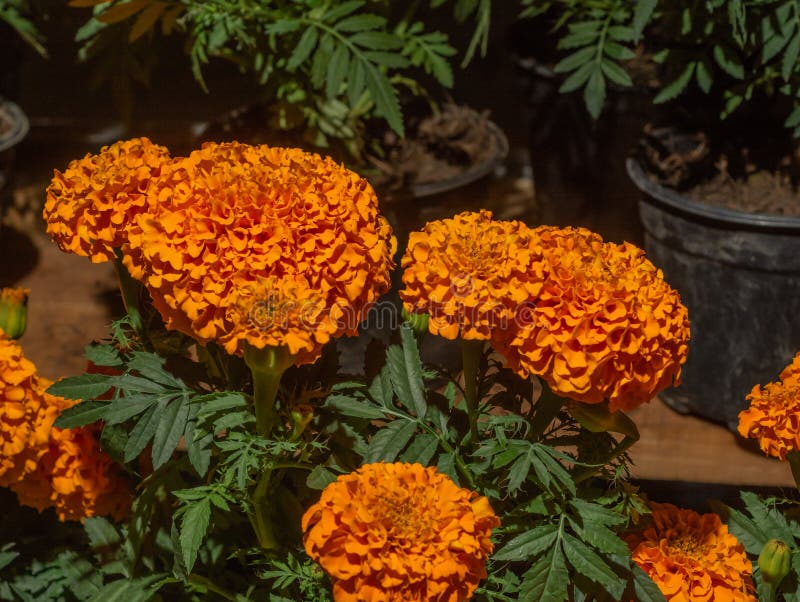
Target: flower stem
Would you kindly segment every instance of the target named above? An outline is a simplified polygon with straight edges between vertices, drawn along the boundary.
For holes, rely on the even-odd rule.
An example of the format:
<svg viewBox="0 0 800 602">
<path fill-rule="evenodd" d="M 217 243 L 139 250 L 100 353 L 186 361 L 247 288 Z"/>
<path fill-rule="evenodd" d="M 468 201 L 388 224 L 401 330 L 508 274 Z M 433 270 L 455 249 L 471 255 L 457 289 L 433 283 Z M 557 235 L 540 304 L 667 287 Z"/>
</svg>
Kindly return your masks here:
<svg viewBox="0 0 800 602">
<path fill-rule="evenodd" d="M 142 316 L 140 304 L 140 294 L 142 290 L 142 284 L 132 277 L 122 262 L 122 255 L 119 249 L 115 249 L 115 260 L 114 264 L 118 279 L 121 294 L 125 308 L 130 318 L 135 331 L 142 337 L 144 334 L 144 322 Z"/>
<path fill-rule="evenodd" d="M 247 344 L 243 358 L 252 372 L 257 435 L 267 438 L 271 436 L 275 420 L 275 403 L 281 378 L 285 371 L 294 363 L 295 358 L 286 347 L 268 347 L 258 349 Z M 260 546 L 265 549 L 276 549 L 278 545 L 273 528 L 270 499 L 268 495 L 272 473 L 271 469 L 262 473 L 251 495 L 252 512 L 250 518 Z"/>
<path fill-rule="evenodd" d="M 247 345 L 244 354 L 245 361 L 251 371 L 253 379 L 257 434 L 268 437 L 271 433 L 274 424 L 275 410 L 275 402 L 282 374 L 294 363 L 294 358 L 285 347 L 267 347 L 260 349 Z"/>
<path fill-rule="evenodd" d="M 484 340 L 462 340 L 462 362 L 465 386 L 464 387 L 465 399 L 469 420 L 470 435 L 473 443 L 478 443 L 478 438 L 477 420 L 478 418 L 478 390 L 480 366 L 484 344 Z"/>
</svg>

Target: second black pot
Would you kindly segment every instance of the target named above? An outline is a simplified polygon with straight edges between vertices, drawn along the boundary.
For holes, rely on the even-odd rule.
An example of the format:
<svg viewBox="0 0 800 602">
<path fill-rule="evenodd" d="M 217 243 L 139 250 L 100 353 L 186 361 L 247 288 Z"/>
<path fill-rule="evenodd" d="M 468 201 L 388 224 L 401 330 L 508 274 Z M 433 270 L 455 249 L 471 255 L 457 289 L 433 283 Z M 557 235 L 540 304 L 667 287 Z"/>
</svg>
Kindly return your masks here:
<svg viewBox="0 0 800 602">
<path fill-rule="evenodd" d="M 651 181 L 635 159 L 628 159 L 628 174 L 643 193 L 639 206 L 648 256 L 664 273 L 665 278 L 680 294 L 689 311 L 691 330 L 688 359 L 683 371 L 683 385 L 659 394 L 666 403 L 680 412 L 693 413 L 724 424 L 736 431 L 739 412 L 747 406 L 746 396 L 755 385 L 776 381 L 780 372 L 800 349 L 800 218 L 750 214 L 702 204 Z"/>
</svg>

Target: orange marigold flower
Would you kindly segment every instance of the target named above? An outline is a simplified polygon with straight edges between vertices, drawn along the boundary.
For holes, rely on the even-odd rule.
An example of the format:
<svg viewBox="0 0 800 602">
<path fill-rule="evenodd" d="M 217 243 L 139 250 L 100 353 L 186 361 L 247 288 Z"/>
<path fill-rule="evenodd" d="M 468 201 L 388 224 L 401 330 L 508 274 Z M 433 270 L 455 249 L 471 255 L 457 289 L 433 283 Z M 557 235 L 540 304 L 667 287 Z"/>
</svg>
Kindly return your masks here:
<svg viewBox="0 0 800 602">
<path fill-rule="evenodd" d="M 493 339 L 495 346 L 521 375 L 540 374 L 555 392 L 578 401 L 597 404 L 608 398 L 611 411 L 631 409 L 649 400 L 662 389 L 678 381 L 688 350 L 689 330 L 688 313 L 677 292 L 664 281 L 662 272 L 646 259 L 642 250 L 630 244 L 604 243 L 598 235 L 582 229 L 543 226 L 536 229 L 545 264 L 545 276 L 539 293 L 520 308 L 509 333 L 502 332 Z"/>
<path fill-rule="evenodd" d="M 298 352 L 297 364 L 315 361 L 328 338 L 354 333 L 372 302 L 389 289 L 395 241 L 387 221 L 379 214 L 376 194 L 364 179 L 328 158 L 294 149 L 227 143 L 206 145 L 186 158 L 174 160 L 163 167 L 159 178 L 152 180 L 147 195 L 151 211 L 138 217 L 130 232 L 125 264 L 132 275 L 147 284 L 155 304 L 169 328 L 182 331 L 203 343 L 214 340 L 221 342 L 229 353 L 242 353 L 246 342 L 257 348 L 279 344 Z M 279 313 L 291 315 L 291 320 L 262 320 L 277 299 Z M 310 325 L 294 319 L 298 316 L 313 316 Z"/>
<path fill-rule="evenodd" d="M 318 503 L 309 508 L 301 520 L 306 552 L 332 577 L 335 602 L 355 602 L 365 600 L 376 602 L 458 602 L 470 599 L 479 582 L 486 577 L 485 562 L 493 547 L 490 538 L 491 530 L 500 524 L 487 499 L 457 485 L 433 467 L 426 468 L 418 464 L 366 464 L 352 474 L 342 476 L 325 488 Z"/>
<path fill-rule="evenodd" d="M 79 520 L 94 516 L 110 516 L 119 521 L 127 515 L 132 499 L 128 483 L 122 475 L 121 469 L 101 448 L 98 440 L 100 427 L 93 425 L 71 429 L 51 428 L 43 453 L 34 471 L 25 478 L 12 484 L 11 488 L 17 495 L 21 504 L 33 507 L 40 511 L 53 506 L 60 521 Z M 59 412 L 71 406 L 74 402 L 48 395 L 50 404 Z"/>
<path fill-rule="evenodd" d="M 703 601 L 708 602 L 758 602 L 752 580 L 752 566 L 745 553 L 744 548 L 715 514 L 699 514 L 691 510 L 678 508 L 670 504 L 655 504 L 650 505 L 652 510 L 652 524 L 643 532 L 632 537 L 629 541 L 632 552 L 632 558 L 654 581 L 669 602 Z"/>
<path fill-rule="evenodd" d="M 466 339 L 489 340 L 495 330 L 504 328 L 514 317 L 514 307 L 539 294 L 542 284 L 542 270 L 535 258 L 539 256 L 531 230 L 519 221 L 493 221 L 491 212 L 483 210 L 479 212 L 464 212 L 452 218 L 427 223 L 422 231 L 411 233 L 406 251 L 402 259 L 404 289 L 399 293 L 407 313 L 429 314 L 428 330 L 433 334 L 452 339 L 459 337 Z"/>
<path fill-rule="evenodd" d="M 146 209 L 145 190 L 151 178 L 157 176 L 162 164 L 169 159 L 169 151 L 144 137 L 115 143 L 102 149 L 97 155 L 88 154 L 82 159 L 72 161 L 63 173 L 56 170 L 48 189 L 44 212 L 48 233 L 63 251 L 89 257 L 96 264 L 114 259 L 114 249 L 121 249 L 127 240 L 127 229 L 134 217 Z"/>
<path fill-rule="evenodd" d="M 25 357 L 19 344 L 0 332 L 0 486 L 7 486 L 19 480 L 34 469 L 39 458 L 43 453 L 55 414 L 47 411 L 34 365 Z"/>
<path fill-rule="evenodd" d="M 785 460 L 789 451 L 800 450 L 800 393 L 800 353 L 798 353 L 790 364 L 781 372 L 779 382 L 768 383 L 765 387 L 756 384 L 746 399 L 750 402 L 750 406 L 739 414 L 738 431 L 742 436 L 757 439 L 761 450 L 767 455 Z"/>
</svg>

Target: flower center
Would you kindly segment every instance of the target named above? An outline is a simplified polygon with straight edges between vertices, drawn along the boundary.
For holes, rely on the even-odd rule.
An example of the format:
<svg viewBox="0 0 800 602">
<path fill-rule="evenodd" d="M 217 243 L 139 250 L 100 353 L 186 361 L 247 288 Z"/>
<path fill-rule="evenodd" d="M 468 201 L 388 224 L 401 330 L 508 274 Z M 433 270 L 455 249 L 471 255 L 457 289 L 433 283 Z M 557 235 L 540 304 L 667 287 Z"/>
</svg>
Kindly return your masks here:
<svg viewBox="0 0 800 602">
<path fill-rule="evenodd" d="M 430 516 L 426 514 L 427 502 L 422 492 L 402 492 L 389 492 L 381 498 L 382 506 L 379 513 L 385 526 L 390 534 L 390 538 L 415 541 L 425 538 L 429 535 L 433 522 Z"/>
<path fill-rule="evenodd" d="M 707 546 L 695 537 L 691 535 L 681 535 L 670 540 L 668 546 L 671 550 L 682 553 L 683 555 L 695 558 L 703 557 Z"/>
</svg>

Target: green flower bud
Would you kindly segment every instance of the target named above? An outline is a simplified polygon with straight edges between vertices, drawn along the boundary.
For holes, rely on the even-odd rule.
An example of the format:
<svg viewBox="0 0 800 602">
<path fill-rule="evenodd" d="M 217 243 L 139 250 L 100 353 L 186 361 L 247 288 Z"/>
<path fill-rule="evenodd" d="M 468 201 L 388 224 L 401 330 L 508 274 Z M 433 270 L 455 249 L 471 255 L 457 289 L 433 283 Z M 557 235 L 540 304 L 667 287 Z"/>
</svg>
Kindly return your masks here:
<svg viewBox="0 0 800 602">
<path fill-rule="evenodd" d="M 761 574 L 762 581 L 777 587 L 790 571 L 791 557 L 792 552 L 789 546 L 781 540 L 773 539 L 766 543 L 759 556 L 758 564 Z"/>
<path fill-rule="evenodd" d="M 417 336 L 418 337 L 422 336 L 428 332 L 429 315 L 426 313 L 408 313 L 404 306 L 402 310 L 402 317 L 412 328 Z"/>
<path fill-rule="evenodd" d="M 298 440 L 314 416 L 313 407 L 308 404 L 300 404 L 291 410 L 292 430 L 292 441 Z"/>
<path fill-rule="evenodd" d="M 0 292 L 0 329 L 9 337 L 13 339 L 18 339 L 24 334 L 27 322 L 27 305 L 29 290 L 27 289 L 4 288 Z"/>
</svg>

